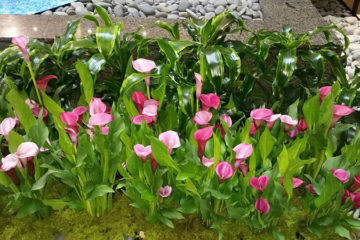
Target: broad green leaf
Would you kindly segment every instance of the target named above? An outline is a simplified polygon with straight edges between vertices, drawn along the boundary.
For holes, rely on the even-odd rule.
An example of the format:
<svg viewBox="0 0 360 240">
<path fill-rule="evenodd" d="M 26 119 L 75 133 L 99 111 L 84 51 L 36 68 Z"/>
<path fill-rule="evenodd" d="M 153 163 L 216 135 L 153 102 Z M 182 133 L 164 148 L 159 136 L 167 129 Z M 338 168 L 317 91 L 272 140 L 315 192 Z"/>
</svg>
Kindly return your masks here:
<svg viewBox="0 0 360 240">
<path fill-rule="evenodd" d="M 315 69 L 318 80 L 319 83 L 322 79 L 323 79 L 325 71 L 325 62 L 323 56 L 320 54 L 311 50 L 307 50 L 309 51 L 305 51 L 301 56 L 301 58 L 305 61 L 309 62 L 314 69 Z"/>
<path fill-rule="evenodd" d="M 339 236 L 349 239 L 351 239 L 350 232 L 350 231 L 341 225 L 337 225 L 336 227 L 335 225 L 335 234 L 336 232 Z"/>
<path fill-rule="evenodd" d="M 334 177 L 330 171 L 326 171 L 325 182 L 323 185 L 321 192 L 321 195 L 315 200 L 315 204 L 317 208 L 320 208 L 326 206 L 326 202 L 327 204 L 332 198 L 333 200 L 334 195 L 342 188 L 342 184 L 338 179 Z"/>
<path fill-rule="evenodd" d="M 49 131 L 48 129 L 41 118 L 39 118 L 36 122 L 36 124 L 31 127 L 28 134 L 29 140 L 35 143 L 40 147 L 42 147 L 49 135 Z"/>
<path fill-rule="evenodd" d="M 179 172 L 181 171 L 175 162 L 169 154 L 166 145 L 153 136 L 151 139 L 151 147 L 153 155 L 157 163 L 163 166 L 165 166 L 173 168 Z"/>
<path fill-rule="evenodd" d="M 311 130 L 314 124 L 318 121 L 320 108 L 320 97 L 317 93 L 317 95 L 312 97 L 305 102 L 303 107 L 303 111 L 305 119 L 306 122 L 310 129 Z"/>
<path fill-rule="evenodd" d="M 119 26 L 115 25 L 113 26 L 97 27 L 96 34 L 96 40 L 99 51 L 106 59 L 108 59 L 112 56 L 118 34 Z"/>
<path fill-rule="evenodd" d="M 87 14 L 83 16 L 83 18 L 93 22 L 98 26 L 100 26 L 100 24 L 98 20 L 94 15 Z"/>
<path fill-rule="evenodd" d="M 261 135 L 259 142 L 260 153 L 263 161 L 263 165 L 265 165 L 266 161 L 266 159 L 271 152 L 274 145 L 274 141 L 268 128 L 265 128 L 262 134 Z"/>
<path fill-rule="evenodd" d="M 345 69 L 341 63 L 340 57 L 339 57 L 337 53 L 331 50 L 327 49 L 322 49 L 318 51 L 329 63 L 334 74 L 344 87 L 349 87 L 349 83 L 346 78 L 346 74 Z"/>
<path fill-rule="evenodd" d="M 122 95 L 132 88 L 132 87 L 141 82 L 146 78 L 149 77 L 159 77 L 159 75 L 155 74 L 134 73 L 133 73 L 127 77 L 123 82 L 120 89 L 120 95 Z"/>
<path fill-rule="evenodd" d="M 167 31 L 171 36 L 174 40 L 179 40 L 179 23 L 177 22 L 172 26 L 167 23 L 163 21 L 157 21 L 153 24 Z"/>
<path fill-rule="evenodd" d="M 297 60 L 296 52 L 296 48 L 293 48 L 289 49 L 282 49 L 279 51 L 278 60 L 276 71 L 276 86 L 280 88 L 282 88 L 287 85 L 292 76 L 296 66 Z"/>
<path fill-rule="evenodd" d="M 12 130 L 9 135 L 9 147 L 10 153 L 14 153 L 16 152 L 19 145 L 24 142 L 24 138 L 16 132 L 13 130 Z"/>
<path fill-rule="evenodd" d="M 74 39 L 76 31 L 80 25 L 81 21 L 81 19 L 79 19 L 77 20 L 68 22 L 66 30 L 64 34 L 59 38 L 55 38 L 54 45 L 53 43 L 53 48 L 57 51 L 63 46 L 70 41 Z"/>
<path fill-rule="evenodd" d="M 113 25 L 113 23 L 109 15 L 105 9 L 99 6 L 95 6 L 95 9 L 96 11 L 99 15 L 107 27 L 108 27 Z"/>
<path fill-rule="evenodd" d="M 91 74 L 95 75 L 96 74 L 104 68 L 106 61 L 104 57 L 100 54 L 97 53 L 97 54 L 92 55 L 92 56 L 88 61 L 87 65 L 91 73 Z"/>
<path fill-rule="evenodd" d="M 43 199 L 42 202 L 45 206 L 49 206 L 50 207 L 54 210 L 60 210 L 66 207 L 67 206 L 67 202 L 64 201 L 59 199 Z"/>
<path fill-rule="evenodd" d="M 164 210 L 163 212 L 162 210 L 162 215 L 170 219 L 184 219 L 183 215 L 179 212 L 175 210 Z"/>
<path fill-rule="evenodd" d="M 205 56 L 207 67 L 207 72 L 210 79 L 216 88 L 217 91 L 221 91 L 222 87 L 222 83 L 224 78 L 224 65 L 223 61 L 222 56 L 219 50 L 214 47 L 209 47 L 202 52 Z"/>
<path fill-rule="evenodd" d="M 166 55 L 166 59 L 169 60 L 170 65 L 173 67 L 176 61 L 178 60 L 179 56 L 177 53 L 177 52 L 168 42 L 163 39 L 159 38 L 157 41 L 161 51 Z"/>
<path fill-rule="evenodd" d="M 89 195 L 88 200 L 92 200 L 98 197 L 104 196 L 104 195 L 108 193 L 112 193 L 115 191 L 112 189 L 113 188 L 103 184 L 101 185 L 96 185 L 92 191 Z"/>
<path fill-rule="evenodd" d="M 94 81 L 91 74 L 85 64 L 79 60 L 76 64 L 75 67 L 80 77 L 82 86 L 83 86 L 83 90 L 85 97 L 86 102 L 89 104 L 93 97 L 94 91 Z"/>
<path fill-rule="evenodd" d="M 279 171 L 281 176 L 284 176 L 288 168 L 289 164 L 289 159 L 288 152 L 284 144 L 282 151 L 278 157 L 278 161 Z"/>
<path fill-rule="evenodd" d="M 64 110 L 52 99 L 48 96 L 47 96 L 45 92 L 41 91 L 41 94 L 45 108 L 53 115 L 54 119 L 58 119 L 59 121 L 61 112 L 64 112 Z"/>
<path fill-rule="evenodd" d="M 11 179 L 9 177 L 4 171 L 0 171 L 0 185 L 7 187 L 11 185 L 13 185 L 13 183 Z"/>
</svg>

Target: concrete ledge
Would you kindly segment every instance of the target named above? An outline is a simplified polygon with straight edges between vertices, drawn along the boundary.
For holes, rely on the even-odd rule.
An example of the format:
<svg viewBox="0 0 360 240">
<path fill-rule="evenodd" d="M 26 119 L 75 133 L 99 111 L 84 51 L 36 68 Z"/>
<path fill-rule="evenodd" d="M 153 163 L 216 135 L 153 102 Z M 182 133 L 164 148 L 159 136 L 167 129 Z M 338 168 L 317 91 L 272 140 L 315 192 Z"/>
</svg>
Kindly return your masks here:
<svg viewBox="0 0 360 240">
<path fill-rule="evenodd" d="M 317 26 L 326 25 L 326 23 L 313 5 L 310 0 L 259 0 L 263 13 L 264 20 L 245 20 L 245 26 L 250 30 L 255 32 L 262 29 L 273 31 L 280 31 L 284 25 L 291 26 L 296 33 L 304 33 L 311 30 Z M 10 42 L 11 38 L 23 34 L 31 38 L 37 38 L 46 41 L 52 41 L 55 36 L 63 35 L 68 21 L 78 19 L 79 16 L 53 16 L 30 15 L 26 16 L 20 15 L 0 15 L 0 46 Z M 176 21 L 165 19 L 143 18 L 115 18 L 114 21 L 124 21 L 124 32 L 135 32 L 139 26 L 143 24 L 151 23 L 157 20 L 161 20 L 172 24 Z M 80 37 L 90 33 L 95 33 L 96 29 L 95 24 L 84 19 L 76 36 Z M 147 36 L 154 37 L 166 36 L 166 32 L 159 28 L 145 29 Z M 321 35 L 313 39 L 314 44 L 320 45 L 327 42 Z M 189 38 L 185 30 L 181 26 L 180 33 L 182 39 L 187 39 Z M 234 34 L 231 38 L 237 40 L 244 40 L 245 36 L 241 36 Z M 335 38 L 336 43 L 340 42 Z"/>
</svg>

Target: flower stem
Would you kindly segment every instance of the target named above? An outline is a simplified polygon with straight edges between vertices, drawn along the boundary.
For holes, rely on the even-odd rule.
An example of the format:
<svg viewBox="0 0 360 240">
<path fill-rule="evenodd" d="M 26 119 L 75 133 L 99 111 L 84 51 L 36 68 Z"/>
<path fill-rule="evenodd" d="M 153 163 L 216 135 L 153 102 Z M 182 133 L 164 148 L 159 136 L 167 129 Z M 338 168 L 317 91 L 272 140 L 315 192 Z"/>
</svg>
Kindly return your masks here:
<svg viewBox="0 0 360 240">
<path fill-rule="evenodd" d="M 151 99 L 150 94 L 150 89 L 148 85 L 147 88 L 147 95 L 148 99 Z"/>
<path fill-rule="evenodd" d="M 32 80 L 35 88 L 38 99 L 40 105 L 43 106 L 39 91 L 37 86 L 35 77 L 34 73 L 32 69 L 31 63 L 29 61 L 27 64 L 31 77 Z"/>
</svg>

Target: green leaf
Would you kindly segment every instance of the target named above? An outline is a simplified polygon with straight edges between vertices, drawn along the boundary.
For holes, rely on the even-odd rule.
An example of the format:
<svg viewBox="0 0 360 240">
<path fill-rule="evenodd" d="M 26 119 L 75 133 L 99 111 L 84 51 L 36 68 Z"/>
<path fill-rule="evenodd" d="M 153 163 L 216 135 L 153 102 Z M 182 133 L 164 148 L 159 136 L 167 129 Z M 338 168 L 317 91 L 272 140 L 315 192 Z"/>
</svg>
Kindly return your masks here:
<svg viewBox="0 0 360 240">
<path fill-rule="evenodd" d="M 29 140 L 35 143 L 40 147 L 44 144 L 49 135 L 49 131 L 48 129 L 41 118 L 39 118 L 36 122 L 36 124 L 30 128 L 29 135 L 28 133 Z"/>
<path fill-rule="evenodd" d="M 96 40 L 99 51 L 106 59 L 108 59 L 112 56 L 117 36 L 118 36 L 119 26 L 115 25 L 113 26 L 97 27 L 96 34 Z"/>
<path fill-rule="evenodd" d="M 292 76 L 296 66 L 297 60 L 296 52 L 296 48 L 292 48 L 290 49 L 282 49 L 279 51 L 277 68 L 276 69 L 276 86 L 280 88 L 282 88 L 287 85 L 287 84 Z"/>
<path fill-rule="evenodd" d="M 83 16 L 83 18 L 89 20 L 89 21 L 93 21 L 97 26 L 100 26 L 100 24 L 98 20 L 94 15 L 86 14 L 87 15 Z"/>
<path fill-rule="evenodd" d="M 49 206 L 50 207 L 54 210 L 60 210 L 66 207 L 67 206 L 67 202 L 64 201 L 59 199 L 43 199 L 42 202 L 45 206 Z"/>
<path fill-rule="evenodd" d="M 52 99 L 48 96 L 47 96 L 45 92 L 41 91 L 41 93 L 44 105 L 47 110 L 53 115 L 54 119 L 60 119 L 60 113 L 65 111 Z"/>
<path fill-rule="evenodd" d="M 32 186 L 31 190 L 35 191 L 38 190 L 43 189 L 46 184 L 48 176 L 52 175 L 55 172 L 52 170 L 48 170 L 45 174 L 38 179 Z"/>
<path fill-rule="evenodd" d="M 288 168 L 289 164 L 289 159 L 288 152 L 285 145 L 284 146 L 282 151 L 278 157 L 278 161 L 279 171 L 281 176 L 284 176 Z"/>
<path fill-rule="evenodd" d="M 207 67 L 208 76 L 216 88 L 217 91 L 221 91 L 222 87 L 222 83 L 224 78 L 224 65 L 223 61 L 222 56 L 219 50 L 214 47 L 207 47 L 209 48 L 205 49 L 203 53 L 205 56 Z"/>
<path fill-rule="evenodd" d="M 96 185 L 89 195 L 88 200 L 92 200 L 98 197 L 104 196 L 104 195 L 108 193 L 112 193 L 115 191 L 112 188 L 106 185 L 102 184 L 103 185 Z"/>
<path fill-rule="evenodd" d="M 349 87 L 349 83 L 346 78 L 346 74 L 345 69 L 341 63 L 340 57 L 337 54 L 337 53 L 331 50 L 327 49 L 322 49 L 318 51 L 329 63 L 334 74 L 340 82 L 344 87 Z"/>
<path fill-rule="evenodd" d="M 13 184 L 12 180 L 9 177 L 5 172 L 1 171 L 0 172 L 0 185 L 7 187 Z"/>
<path fill-rule="evenodd" d="M 120 95 L 122 95 L 132 88 L 132 87 L 141 82 L 146 78 L 149 77 L 159 77 L 159 75 L 155 74 L 134 73 L 133 73 L 130 75 L 124 80 L 120 89 Z"/>
<path fill-rule="evenodd" d="M 171 219 L 184 219 L 183 215 L 177 211 L 175 210 L 165 210 L 161 212 L 164 217 Z"/>
<path fill-rule="evenodd" d="M 267 164 L 266 163 L 266 159 L 271 152 L 273 148 L 274 144 L 274 141 L 268 128 L 265 128 L 262 134 L 261 135 L 259 142 L 260 153 L 263 161 L 263 165 Z"/>
<path fill-rule="evenodd" d="M 99 15 L 107 27 L 112 26 L 113 24 L 113 23 L 110 17 L 105 9 L 99 6 L 95 6 L 95 9 L 96 11 Z"/>
<path fill-rule="evenodd" d="M 91 73 L 91 74 L 95 75 L 96 74 L 104 68 L 106 61 L 104 57 L 100 54 L 97 53 L 97 54 L 92 55 L 92 56 L 88 61 L 87 65 Z"/>
<path fill-rule="evenodd" d="M 321 96 L 317 95 L 313 97 L 312 97 L 305 102 L 303 107 L 303 111 L 305 119 L 306 122 L 310 129 L 311 131 L 312 126 L 318 121 L 320 108 L 320 97 Z"/>
<path fill-rule="evenodd" d="M 75 67 L 80 77 L 83 88 L 83 90 L 85 97 L 86 102 L 89 104 L 93 97 L 94 91 L 94 82 L 92 76 L 89 71 L 89 70 L 84 63 L 83 64 L 80 60 L 76 63 Z"/>
<path fill-rule="evenodd" d="M 178 60 L 179 56 L 177 53 L 177 52 L 168 42 L 163 39 L 159 38 L 157 41 L 161 51 L 166 55 L 167 60 L 169 60 L 171 66 L 173 67 L 176 61 Z"/>
<path fill-rule="evenodd" d="M 318 82 L 319 82 L 323 79 L 325 71 L 325 63 L 324 59 L 321 54 L 318 53 L 311 50 L 307 50 L 309 51 L 305 51 L 301 56 L 302 59 L 310 63 L 313 69 L 315 69 L 317 77 L 318 77 Z"/>
<path fill-rule="evenodd" d="M 36 199 L 33 199 L 27 198 L 21 201 L 21 206 L 17 213 L 16 217 L 19 218 L 20 218 L 31 215 L 42 209 L 43 209 L 44 206 L 40 200 Z"/>
<path fill-rule="evenodd" d="M 179 23 L 177 22 L 172 26 L 165 22 L 161 21 L 157 21 L 153 24 L 165 30 L 171 35 L 174 40 L 179 40 Z"/>
<path fill-rule="evenodd" d="M 341 225 L 337 225 L 336 227 L 335 225 L 335 234 L 336 232 L 339 236 L 349 239 L 351 239 L 350 232 L 349 230 L 345 228 Z"/>
<path fill-rule="evenodd" d="M 58 51 L 60 48 L 70 41 L 74 39 L 75 34 L 81 22 L 81 19 L 80 19 L 73 21 L 69 21 L 65 32 L 60 38 L 56 38 L 54 42 L 53 47 L 54 48 Z"/>
<path fill-rule="evenodd" d="M 25 102 L 25 100 L 21 94 L 16 90 L 15 89 L 11 89 L 7 95 L 6 97 L 9 102 L 14 109 L 19 119 L 19 120 L 27 133 L 28 133 L 30 129 L 34 124 L 35 126 L 36 121 L 29 107 Z"/>
<path fill-rule="evenodd" d="M 323 185 L 320 196 L 315 200 L 315 204 L 317 208 L 320 208 L 326 206 L 326 205 L 342 187 L 342 183 L 336 178 L 334 177 L 330 171 L 323 172 L 327 175 L 325 175 L 325 184 L 323 184 Z"/>
<path fill-rule="evenodd" d="M 171 167 L 179 172 L 181 171 L 175 162 L 169 154 L 166 145 L 153 136 L 151 139 L 151 145 L 152 153 L 157 163 L 163 166 Z"/>
<path fill-rule="evenodd" d="M 16 132 L 13 130 L 12 130 L 9 135 L 9 147 L 10 153 L 14 153 L 16 152 L 19 145 L 24 142 L 24 138 Z"/>
<path fill-rule="evenodd" d="M 162 216 L 158 216 L 159 219 L 162 223 L 171 228 L 174 228 L 174 226 L 172 222 L 167 218 Z"/>
</svg>

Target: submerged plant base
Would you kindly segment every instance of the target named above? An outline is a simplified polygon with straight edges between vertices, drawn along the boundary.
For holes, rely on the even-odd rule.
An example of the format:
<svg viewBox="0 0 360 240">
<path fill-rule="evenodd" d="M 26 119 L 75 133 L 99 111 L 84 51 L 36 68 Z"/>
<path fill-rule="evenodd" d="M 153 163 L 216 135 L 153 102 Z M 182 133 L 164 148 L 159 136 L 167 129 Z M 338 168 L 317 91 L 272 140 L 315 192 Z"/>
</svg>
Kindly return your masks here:
<svg viewBox="0 0 360 240">
<path fill-rule="evenodd" d="M 125 236 L 130 236 L 137 237 L 141 231 L 145 234 L 145 239 L 158 240 L 217 240 L 218 236 L 215 230 L 208 229 L 203 225 L 199 219 L 192 215 L 183 220 L 179 220 L 175 222 L 175 229 L 171 229 L 161 224 L 152 224 L 146 221 L 144 216 L 141 211 L 129 206 L 130 202 L 126 197 L 116 194 L 114 200 L 113 210 L 101 217 L 90 217 L 86 211 L 79 211 L 67 209 L 54 212 L 47 218 L 42 220 L 35 220 L 29 217 L 20 219 L 13 216 L 2 214 L 0 216 L 0 239 L 5 240 L 15 239 L 20 240 L 51 240 L 60 235 L 66 235 L 65 239 L 80 240 L 89 240 L 93 239 L 100 240 L 104 239 L 119 240 L 123 240 Z M 254 230 L 243 224 L 234 220 L 228 223 L 224 224 L 223 229 L 224 235 L 223 239 L 230 240 L 250 240 L 273 239 L 272 235 L 265 230 Z M 280 231 L 285 235 L 285 239 L 320 239 L 296 225 L 286 228 L 280 226 Z M 323 234 L 322 239 L 332 239 L 330 240 L 342 239 L 329 231 Z M 305 232 L 297 232 L 302 229 Z"/>
</svg>

